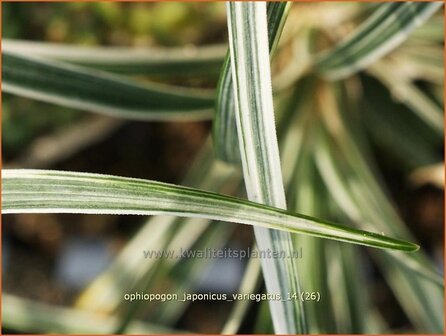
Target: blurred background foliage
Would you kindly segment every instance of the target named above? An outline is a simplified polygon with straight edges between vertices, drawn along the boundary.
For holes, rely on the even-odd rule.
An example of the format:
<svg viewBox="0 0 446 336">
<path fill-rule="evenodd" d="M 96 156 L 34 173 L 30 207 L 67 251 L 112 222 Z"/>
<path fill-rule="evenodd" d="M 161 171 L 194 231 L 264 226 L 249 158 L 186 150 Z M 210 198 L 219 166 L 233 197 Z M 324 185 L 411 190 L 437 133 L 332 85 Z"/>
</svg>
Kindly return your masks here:
<svg viewBox="0 0 446 336">
<path fill-rule="evenodd" d="M 204 45 L 224 42 L 227 35 L 225 7 L 223 3 L 180 3 L 176 2 L 156 3 L 83 2 L 26 4 L 28 3 L 6 3 L 3 7 L 3 38 L 19 39 L 57 43 L 67 43 L 86 46 L 131 46 L 138 47 Z M 15 155 L 37 136 L 85 117 L 85 113 L 61 107 L 20 98 L 4 94 L 3 99 L 3 155 L 7 159 Z M 183 84 L 203 86 L 204 79 L 192 79 Z M 48 110 L 48 113 L 37 113 L 42 110 Z"/>
</svg>

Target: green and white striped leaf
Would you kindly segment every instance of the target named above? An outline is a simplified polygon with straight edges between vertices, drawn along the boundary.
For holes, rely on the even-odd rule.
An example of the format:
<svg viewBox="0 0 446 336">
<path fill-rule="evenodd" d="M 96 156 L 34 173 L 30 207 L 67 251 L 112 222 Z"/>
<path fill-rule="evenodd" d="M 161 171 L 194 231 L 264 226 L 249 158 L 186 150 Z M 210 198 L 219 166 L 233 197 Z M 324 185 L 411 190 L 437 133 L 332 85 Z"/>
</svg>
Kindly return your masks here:
<svg viewBox="0 0 446 336">
<path fill-rule="evenodd" d="M 247 194 L 250 200 L 286 209 L 286 203 L 275 125 L 271 81 L 267 23 L 266 3 L 243 2 L 228 2 L 227 7 L 233 93 L 240 154 Z M 261 262 L 267 291 L 272 294 L 279 294 L 283 299 L 290 293 L 300 293 L 299 278 L 295 259 L 274 259 L 264 258 Z M 275 332 L 281 334 L 307 333 L 307 330 L 302 301 L 283 300 L 269 302 Z M 255 227 L 254 232 L 259 250 L 268 250 L 291 255 L 293 250 L 291 236 L 287 233 Z"/>
<path fill-rule="evenodd" d="M 334 48 L 319 54 L 315 56 L 314 65 L 315 69 L 324 76 L 330 79 L 340 79 L 353 74 L 367 67 L 400 45 L 409 35 L 413 30 L 422 24 L 443 5 L 443 2 L 389 2 L 381 4 L 374 14 L 366 21 L 349 37 L 337 44 Z"/>
<path fill-rule="evenodd" d="M 234 163 L 240 163 L 240 154 L 237 148 L 239 148 L 236 128 L 234 98 L 232 85 L 231 66 L 231 61 L 228 53 L 221 73 L 217 90 L 217 94 L 215 108 L 215 113 L 213 123 L 213 138 L 214 146 L 217 157 L 227 162 Z M 285 2 L 269 2 L 267 5 L 267 22 L 269 46 L 271 53 L 273 53 L 278 42 L 287 14 L 289 7 L 289 3 Z"/>
<path fill-rule="evenodd" d="M 211 75 L 215 76 L 219 73 L 223 63 L 227 49 L 227 45 L 215 45 L 195 47 L 155 48 L 104 47 L 90 47 L 19 40 L 2 39 L 2 52 L 37 56 L 47 59 L 52 59 L 112 72 L 133 75 L 146 75 L 162 77 L 197 76 L 205 75 L 207 77 Z"/>
<path fill-rule="evenodd" d="M 169 215 L 184 217 L 205 218 L 245 224 L 277 229 L 290 232 L 300 233 L 381 248 L 388 248 L 409 251 L 417 251 L 417 245 L 393 239 L 377 234 L 351 229 L 314 218 L 297 214 L 280 209 L 233 197 L 180 186 L 146 180 L 97 174 L 43 170 L 5 169 L 2 173 L 2 214 L 23 213 L 73 213 L 96 214 Z"/>
<path fill-rule="evenodd" d="M 214 99 L 212 95 L 202 93 L 197 90 L 154 84 L 142 84 L 134 80 L 100 71 L 52 60 L 48 60 L 22 55 L 2 52 L 2 91 L 38 100 L 68 107 L 130 119 L 147 120 L 196 120 L 211 118 Z"/>
</svg>

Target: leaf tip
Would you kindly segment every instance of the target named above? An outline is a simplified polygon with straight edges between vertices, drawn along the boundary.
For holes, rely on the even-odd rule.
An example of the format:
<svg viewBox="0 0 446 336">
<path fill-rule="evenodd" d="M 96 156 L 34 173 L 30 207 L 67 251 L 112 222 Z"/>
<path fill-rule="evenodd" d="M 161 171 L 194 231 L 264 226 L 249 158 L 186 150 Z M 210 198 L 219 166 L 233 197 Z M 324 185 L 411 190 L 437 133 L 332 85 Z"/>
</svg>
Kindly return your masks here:
<svg viewBox="0 0 446 336">
<path fill-rule="evenodd" d="M 402 251 L 403 250 L 407 252 L 417 252 L 420 248 L 420 246 L 418 244 L 407 242 L 406 241 L 402 247 Z"/>
</svg>

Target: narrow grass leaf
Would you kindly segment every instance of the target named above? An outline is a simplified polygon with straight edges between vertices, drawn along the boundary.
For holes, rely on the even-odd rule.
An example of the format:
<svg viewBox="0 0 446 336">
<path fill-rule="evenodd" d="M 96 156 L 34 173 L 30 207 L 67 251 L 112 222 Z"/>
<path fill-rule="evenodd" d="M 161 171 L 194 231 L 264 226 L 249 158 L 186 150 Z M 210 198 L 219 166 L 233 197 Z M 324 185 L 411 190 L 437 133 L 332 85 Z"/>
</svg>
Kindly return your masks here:
<svg viewBox="0 0 446 336">
<path fill-rule="evenodd" d="M 212 117 L 213 96 L 195 90 L 155 84 L 142 84 L 133 80 L 99 71 L 52 60 L 48 60 L 22 55 L 3 52 L 2 57 L 2 91 L 38 100 L 68 107 L 130 119 L 147 120 L 179 120 L 208 119 Z"/>
<path fill-rule="evenodd" d="M 82 46 L 8 39 L 2 39 L 2 51 L 24 55 L 33 55 L 48 59 L 58 60 L 112 72 L 131 75 L 146 75 L 160 77 L 199 76 L 217 75 L 222 67 L 228 45 L 214 45 L 194 47 L 150 48 L 106 47 L 86 47 Z"/>
<path fill-rule="evenodd" d="M 253 225 L 345 241 L 375 247 L 414 251 L 418 249 L 417 245 L 389 238 L 381 235 L 348 228 L 303 215 L 233 197 L 153 181 L 96 174 L 41 170 L 5 170 L 2 175 L 2 214 L 23 213 L 71 213 L 104 214 L 167 215 L 204 218 Z"/>
<path fill-rule="evenodd" d="M 250 200 L 286 209 L 286 204 L 275 125 L 271 81 L 267 25 L 267 16 L 266 3 L 246 2 L 248 3 L 227 2 L 228 24 L 236 123 L 246 191 Z M 261 262 L 267 291 L 285 298 L 291 293 L 300 293 L 299 279 L 296 262 L 293 258 L 288 259 L 264 258 Z M 283 334 L 306 333 L 307 329 L 302 301 L 280 300 L 282 301 L 269 301 L 275 333 Z M 259 249 L 291 254 L 293 250 L 291 236 L 287 233 L 255 227 L 254 232 Z"/>
<path fill-rule="evenodd" d="M 391 2 L 381 4 L 374 14 L 367 20 L 350 36 L 336 45 L 334 48 L 316 55 L 314 63 L 314 66 L 317 71 L 329 79 L 340 79 L 353 74 L 367 67 L 391 51 L 404 42 L 411 32 L 422 24 L 443 5 L 443 2 Z"/>
<path fill-rule="evenodd" d="M 231 61 L 228 52 L 221 73 L 217 90 L 217 94 L 215 108 L 215 114 L 213 122 L 213 141 L 217 157 L 227 162 L 234 163 L 240 163 L 240 154 L 237 149 L 239 148 L 236 128 L 234 98 L 232 85 L 231 66 Z M 269 47 L 272 54 L 277 44 L 284 24 L 286 19 L 289 4 L 286 2 L 269 2 L 267 5 L 267 18 Z"/>
</svg>

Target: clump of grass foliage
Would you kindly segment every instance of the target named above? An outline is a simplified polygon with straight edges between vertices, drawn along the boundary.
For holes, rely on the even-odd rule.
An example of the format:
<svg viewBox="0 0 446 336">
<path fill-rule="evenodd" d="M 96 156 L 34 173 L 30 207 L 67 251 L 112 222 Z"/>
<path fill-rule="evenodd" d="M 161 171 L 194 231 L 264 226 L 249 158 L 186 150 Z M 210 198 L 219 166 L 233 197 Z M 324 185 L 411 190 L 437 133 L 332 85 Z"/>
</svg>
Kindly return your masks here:
<svg viewBox="0 0 446 336">
<path fill-rule="evenodd" d="M 43 170 L 4 169 L 2 173 L 2 213 L 68 213 L 153 215 L 125 247 L 109 268 L 86 288 L 73 308 L 54 307 L 3 293 L 3 326 L 23 332 L 35 331 L 73 333 L 175 333 L 174 325 L 189 304 L 185 302 L 165 302 L 155 307 L 149 324 L 138 319 L 146 307 L 121 300 L 125 292 L 156 290 L 163 279 L 179 272 L 184 276 L 170 279 L 169 292 L 188 291 L 208 261 L 142 260 L 141 245 L 155 249 L 223 247 L 230 233 L 228 222 L 253 225 L 258 249 L 290 252 L 301 246 L 305 253 L 303 260 L 273 259 L 251 260 L 246 268 L 239 292 L 246 293 L 258 291 L 259 279 L 264 279 L 267 292 L 281 294 L 319 291 L 323 294 L 320 302 L 284 301 L 262 302 L 253 331 L 263 333 L 370 333 L 393 332 L 372 302 L 362 263 L 372 261 L 382 274 L 416 333 L 444 333 L 443 280 L 430 257 L 417 244 L 393 205 L 372 155 L 371 144 L 379 143 L 381 150 L 392 155 L 402 174 L 444 163 L 439 153 L 443 137 L 443 38 L 442 2 L 337 3 L 310 4 L 229 2 L 227 8 L 229 44 L 197 47 L 192 53 L 181 48 L 143 49 L 108 47 L 82 47 L 5 39 L 2 44 L 2 92 L 118 118 L 148 121 L 212 120 L 212 140 L 208 140 L 180 186 L 146 180 L 86 173 Z M 137 80 L 134 75 L 149 77 L 205 76 L 219 71 L 221 76 L 214 92 Z M 249 309 L 249 302 L 236 302 L 221 332 L 237 333 Z M 365 248 L 357 245 L 369 246 L 367 260 L 357 252 Z M 108 316 L 96 321 L 94 311 Z"/>
</svg>

